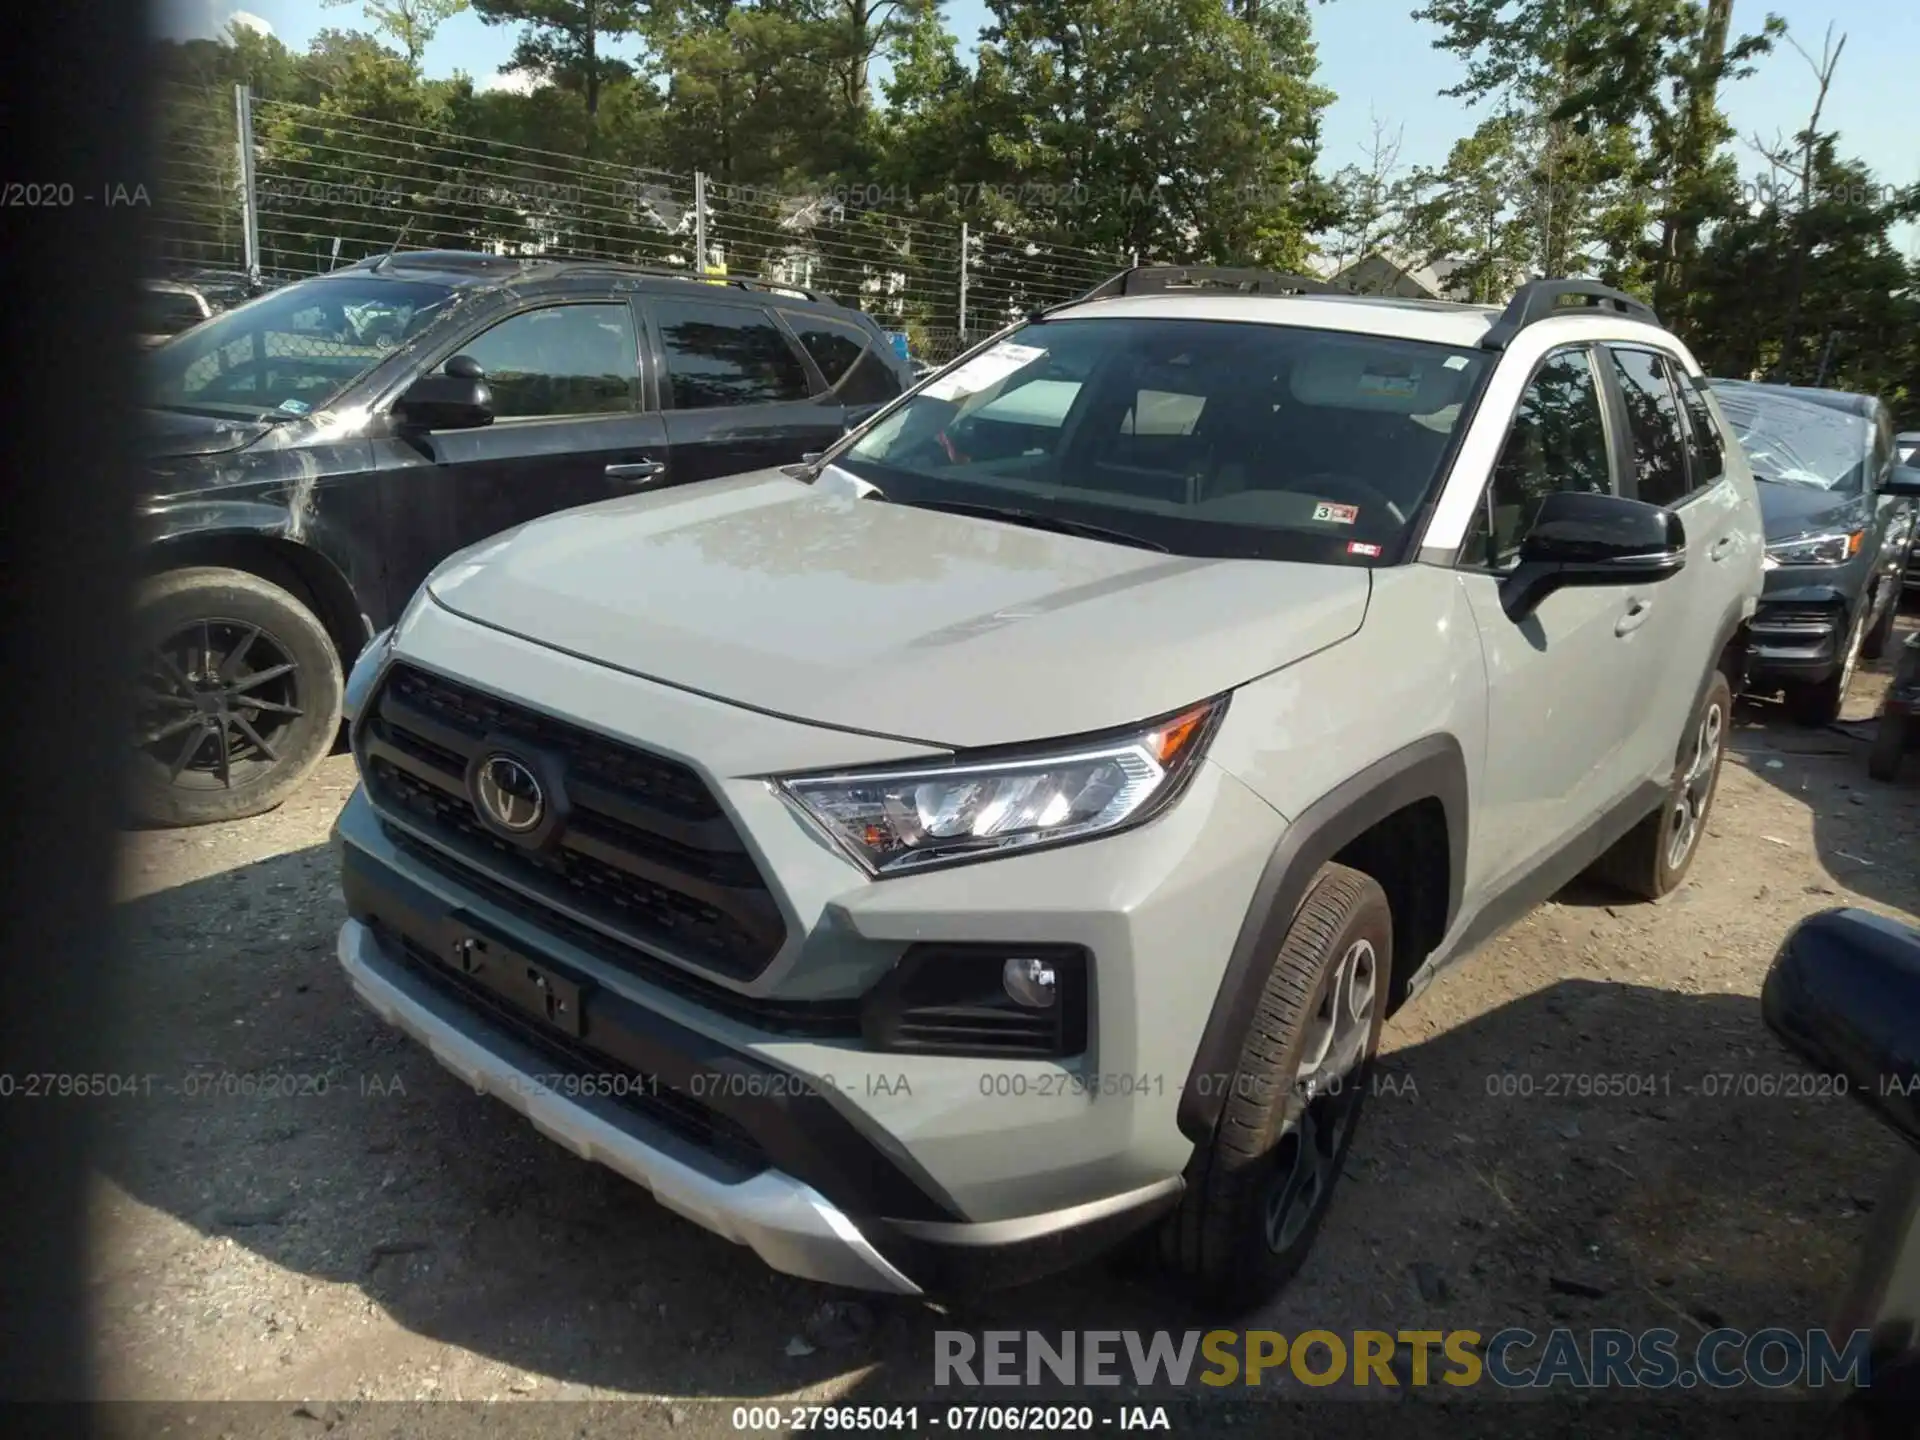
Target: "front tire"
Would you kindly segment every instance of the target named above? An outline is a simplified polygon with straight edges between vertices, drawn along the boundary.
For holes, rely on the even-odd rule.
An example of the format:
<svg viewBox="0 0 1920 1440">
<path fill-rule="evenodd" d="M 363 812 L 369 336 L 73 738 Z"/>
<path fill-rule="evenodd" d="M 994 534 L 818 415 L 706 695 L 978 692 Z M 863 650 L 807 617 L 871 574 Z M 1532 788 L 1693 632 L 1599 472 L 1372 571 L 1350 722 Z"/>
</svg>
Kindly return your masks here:
<svg viewBox="0 0 1920 1440">
<path fill-rule="evenodd" d="M 1680 886 L 1697 854 L 1717 787 L 1732 710 L 1731 686 L 1725 674 L 1717 668 L 1692 718 L 1661 808 L 1641 821 L 1596 862 L 1594 875 L 1640 899 L 1657 900 Z"/>
<path fill-rule="evenodd" d="M 1392 915 L 1386 896 L 1372 876 L 1331 863 L 1317 874 L 1279 949 L 1244 1040 L 1214 1137 L 1194 1154 L 1183 1199 L 1161 1233 L 1163 1259 L 1179 1284 L 1206 1304 L 1242 1313 L 1271 1296 L 1299 1270 L 1323 1219 L 1356 1129 L 1391 989 L 1393 954 Z"/>
<path fill-rule="evenodd" d="M 143 583 L 136 596 L 132 628 L 135 647 L 128 789 L 129 806 L 140 821 L 181 827 L 254 815 L 278 805 L 325 758 L 339 730 L 343 686 L 340 664 L 331 640 L 317 618 L 288 591 L 243 571 L 197 566 L 160 575 Z"/>
</svg>

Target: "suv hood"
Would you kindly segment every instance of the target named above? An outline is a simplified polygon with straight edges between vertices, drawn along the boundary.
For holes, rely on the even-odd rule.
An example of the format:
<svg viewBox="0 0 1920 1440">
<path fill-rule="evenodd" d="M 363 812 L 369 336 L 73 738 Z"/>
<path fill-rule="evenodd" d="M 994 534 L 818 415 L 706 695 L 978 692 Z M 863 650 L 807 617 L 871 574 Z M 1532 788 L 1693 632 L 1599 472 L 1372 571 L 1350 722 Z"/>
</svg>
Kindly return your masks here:
<svg viewBox="0 0 1920 1440">
<path fill-rule="evenodd" d="M 1371 580 L 1365 569 L 1186 557 L 821 491 L 773 470 L 552 514 L 454 557 L 427 582 L 438 604 L 471 620 L 635 674 L 789 718 L 954 748 L 1068 736 L 1150 718 L 1238 685 L 1350 637 L 1363 621 Z"/>
<path fill-rule="evenodd" d="M 1865 525 L 1870 514 L 1869 498 L 1855 492 L 1837 494 L 1814 487 L 1769 481 L 1756 484 L 1766 539 L 1771 542 L 1825 529 L 1854 529 Z"/>
<path fill-rule="evenodd" d="M 142 412 L 144 454 L 150 459 L 205 456 L 238 450 L 250 444 L 271 428 L 270 424 L 233 419 L 224 419 L 176 411 L 148 409 Z"/>
</svg>

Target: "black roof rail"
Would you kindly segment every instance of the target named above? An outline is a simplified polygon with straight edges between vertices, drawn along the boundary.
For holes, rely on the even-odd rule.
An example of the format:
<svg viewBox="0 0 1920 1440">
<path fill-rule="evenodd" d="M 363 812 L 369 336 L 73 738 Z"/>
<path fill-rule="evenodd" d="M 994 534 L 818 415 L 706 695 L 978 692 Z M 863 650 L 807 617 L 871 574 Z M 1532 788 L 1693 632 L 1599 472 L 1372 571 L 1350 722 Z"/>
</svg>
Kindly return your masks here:
<svg viewBox="0 0 1920 1440">
<path fill-rule="evenodd" d="M 1204 266 L 1135 266 L 1111 276 L 1070 303 L 1078 304 L 1093 300 L 1182 289 L 1218 288 L 1253 294 L 1343 294 L 1349 292 L 1325 280 L 1302 275 L 1263 271 L 1258 269 Z"/>
<path fill-rule="evenodd" d="M 1622 291 L 1587 279 L 1541 279 L 1522 284 L 1504 311 L 1479 342 L 1482 349 L 1503 350 L 1522 328 L 1545 319 L 1584 309 L 1599 309 L 1657 326 L 1662 323 L 1649 305 Z"/>
<path fill-rule="evenodd" d="M 690 269 L 642 265 L 625 262 L 583 259 L 556 259 L 552 262 L 575 273 L 599 271 L 740 287 L 745 290 L 781 293 L 821 303 L 837 303 L 828 296 L 797 284 L 742 275 L 702 274 Z"/>
</svg>

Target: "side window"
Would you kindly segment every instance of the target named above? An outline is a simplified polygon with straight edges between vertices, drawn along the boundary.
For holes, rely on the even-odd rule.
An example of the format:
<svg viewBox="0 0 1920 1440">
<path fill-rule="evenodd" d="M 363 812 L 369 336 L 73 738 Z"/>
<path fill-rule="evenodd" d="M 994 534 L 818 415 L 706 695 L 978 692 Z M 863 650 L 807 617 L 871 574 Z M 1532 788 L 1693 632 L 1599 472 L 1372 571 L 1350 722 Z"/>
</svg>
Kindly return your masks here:
<svg viewBox="0 0 1920 1440">
<path fill-rule="evenodd" d="M 1521 398 L 1494 470 L 1482 508 L 1468 534 L 1462 562 L 1503 568 L 1517 561 L 1520 546 L 1545 495 L 1560 491 L 1609 492 L 1612 480 L 1601 397 L 1585 351 L 1569 350 L 1552 355 L 1543 363 Z"/>
<path fill-rule="evenodd" d="M 829 386 L 837 385 L 858 360 L 865 348 L 865 339 L 857 329 L 824 319 L 788 312 L 786 317 L 802 344 L 821 371 Z"/>
<path fill-rule="evenodd" d="M 1689 493 L 1678 408 L 1665 359 L 1654 352 L 1635 349 L 1609 350 L 1625 404 L 1631 434 L 1637 498 L 1653 504 L 1672 505 Z"/>
<path fill-rule="evenodd" d="M 1695 382 L 1689 377 L 1679 377 L 1677 386 L 1688 421 L 1688 451 L 1692 488 L 1697 490 L 1715 483 L 1724 473 L 1725 442 L 1701 391 L 1702 382 Z"/>
<path fill-rule="evenodd" d="M 496 415 L 501 418 L 586 415 L 634 410 L 638 388 L 638 345 L 631 311 L 626 304 L 580 304 L 548 307 L 518 314 L 493 326 L 460 349 L 482 366 L 493 394 Z"/>
<path fill-rule="evenodd" d="M 692 409 L 803 400 L 811 393 L 804 365 L 766 311 L 744 306 L 708 304 L 660 298 L 652 303 L 664 343 L 675 408 Z"/>
<path fill-rule="evenodd" d="M 877 352 L 873 337 L 856 326 L 822 316 L 786 310 L 785 317 L 839 399 L 850 405 L 869 405 L 892 399 L 901 389 L 897 376 Z"/>
</svg>

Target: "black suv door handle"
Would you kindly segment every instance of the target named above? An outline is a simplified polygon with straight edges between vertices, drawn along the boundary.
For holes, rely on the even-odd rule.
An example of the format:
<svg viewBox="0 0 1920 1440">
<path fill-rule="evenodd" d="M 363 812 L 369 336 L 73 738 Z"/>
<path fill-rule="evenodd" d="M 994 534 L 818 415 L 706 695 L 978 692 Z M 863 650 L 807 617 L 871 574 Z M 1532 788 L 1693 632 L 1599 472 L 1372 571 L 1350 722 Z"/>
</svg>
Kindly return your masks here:
<svg viewBox="0 0 1920 1440">
<path fill-rule="evenodd" d="M 647 480 L 663 475 L 667 468 L 664 462 L 656 461 L 638 462 L 607 465 L 603 471 L 608 479 L 634 481 Z"/>
</svg>

